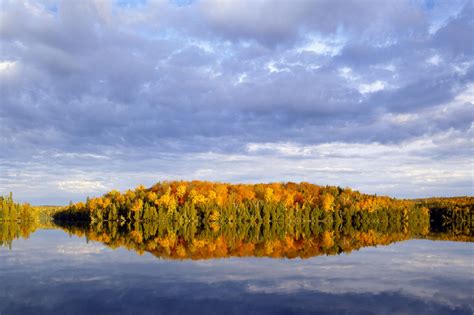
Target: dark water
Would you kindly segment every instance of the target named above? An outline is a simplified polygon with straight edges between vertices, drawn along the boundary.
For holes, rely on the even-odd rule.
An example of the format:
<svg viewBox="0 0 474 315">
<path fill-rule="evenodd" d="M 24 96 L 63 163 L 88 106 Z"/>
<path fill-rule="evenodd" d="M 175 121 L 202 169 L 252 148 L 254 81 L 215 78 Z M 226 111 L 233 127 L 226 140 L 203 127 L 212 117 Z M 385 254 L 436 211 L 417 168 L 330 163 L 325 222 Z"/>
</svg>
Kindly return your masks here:
<svg viewBox="0 0 474 315">
<path fill-rule="evenodd" d="M 18 239 L 13 241 L 11 250 L 7 247 L 0 247 L 0 311 L 1 315 L 14 314 L 258 314 L 264 313 L 279 314 L 474 314 L 474 243 L 413 239 L 396 242 L 386 246 L 364 247 L 347 254 L 301 258 L 236 257 L 200 260 L 180 260 L 157 257 L 145 251 L 140 255 L 134 250 L 127 250 L 123 245 L 115 249 L 96 241 L 87 242 L 85 237 L 70 236 L 62 230 L 54 229 L 49 230 L 39 229 L 26 240 Z"/>
</svg>

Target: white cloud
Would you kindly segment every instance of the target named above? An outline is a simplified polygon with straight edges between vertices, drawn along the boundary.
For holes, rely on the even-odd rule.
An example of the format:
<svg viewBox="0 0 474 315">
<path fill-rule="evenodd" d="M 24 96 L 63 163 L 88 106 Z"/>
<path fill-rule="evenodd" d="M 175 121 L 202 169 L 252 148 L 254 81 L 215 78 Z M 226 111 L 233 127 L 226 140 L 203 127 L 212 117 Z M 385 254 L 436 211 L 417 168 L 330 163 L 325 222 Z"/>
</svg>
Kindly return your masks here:
<svg viewBox="0 0 474 315">
<path fill-rule="evenodd" d="M 16 69 L 17 65 L 17 61 L 11 61 L 3 60 L 5 61 L 0 61 L 0 74 L 4 74 L 13 72 Z"/>
<path fill-rule="evenodd" d="M 467 103 L 471 103 L 469 104 L 474 105 L 474 83 L 471 83 L 466 86 L 465 90 L 460 93 L 455 97 L 455 101 L 460 102 Z"/>
<path fill-rule="evenodd" d="M 415 114 L 395 114 L 389 113 L 386 118 L 389 122 L 401 125 L 417 120 L 419 117 L 419 115 Z"/>
<path fill-rule="evenodd" d="M 57 182 L 57 187 L 61 190 L 70 192 L 85 193 L 95 193 L 98 191 L 102 191 L 108 189 L 102 182 L 93 180 L 64 180 Z"/>
<path fill-rule="evenodd" d="M 336 56 L 341 50 L 344 45 L 344 41 L 342 39 L 328 38 L 316 37 L 312 37 L 307 44 L 297 49 L 297 52 L 311 52 L 320 55 Z"/>
<path fill-rule="evenodd" d="M 299 146 L 293 143 L 248 143 L 247 146 L 247 151 L 250 153 L 259 153 L 267 150 L 276 153 L 287 156 L 307 156 L 312 152 L 310 147 Z"/>
<path fill-rule="evenodd" d="M 386 84 L 387 83 L 379 80 L 376 81 L 368 84 L 360 84 L 358 89 L 361 94 L 368 94 L 380 91 L 385 89 Z"/>
<path fill-rule="evenodd" d="M 52 156 L 56 158 L 60 158 L 79 159 L 109 159 L 109 157 L 102 155 L 91 153 L 84 153 L 66 152 L 57 152 L 59 153 L 54 153 Z"/>
<path fill-rule="evenodd" d="M 238 75 L 238 79 L 235 81 L 234 85 L 236 85 L 244 83 L 246 81 L 247 75 L 246 73 L 243 73 Z"/>
<path fill-rule="evenodd" d="M 340 68 L 339 71 L 340 76 L 346 79 L 347 80 L 352 81 L 357 79 L 358 77 L 354 75 L 352 69 L 348 67 L 342 67 L 344 68 Z"/>
<path fill-rule="evenodd" d="M 270 61 L 270 62 L 266 64 L 266 67 L 270 73 L 288 72 L 291 71 L 287 68 L 282 68 L 278 66 L 277 65 L 275 61 Z"/>
<path fill-rule="evenodd" d="M 103 245 L 101 244 L 97 244 L 89 243 L 88 244 L 84 244 L 62 245 L 58 245 L 56 251 L 57 253 L 70 256 L 81 256 L 85 255 L 98 254 L 104 251 L 107 248 Z"/>
<path fill-rule="evenodd" d="M 427 58 L 427 63 L 432 64 L 430 65 L 438 66 L 442 61 L 441 57 L 438 55 L 433 55 L 433 56 L 428 59 Z"/>
</svg>

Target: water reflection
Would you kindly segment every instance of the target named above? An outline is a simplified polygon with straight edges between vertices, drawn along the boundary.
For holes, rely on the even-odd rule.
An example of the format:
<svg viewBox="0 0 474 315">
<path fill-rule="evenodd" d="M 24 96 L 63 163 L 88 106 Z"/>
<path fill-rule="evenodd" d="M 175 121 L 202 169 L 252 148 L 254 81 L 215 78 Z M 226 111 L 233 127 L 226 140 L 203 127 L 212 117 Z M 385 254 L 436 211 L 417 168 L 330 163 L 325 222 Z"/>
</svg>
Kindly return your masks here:
<svg viewBox="0 0 474 315">
<path fill-rule="evenodd" d="M 20 238 L 27 239 L 30 235 L 32 233 L 36 230 L 38 226 L 36 222 L 32 221 L 16 222 L 18 221 L 3 221 L 5 222 L 0 221 L 0 247 L 3 246 L 9 247 L 11 250 L 13 240 Z"/>
<path fill-rule="evenodd" d="M 472 314 L 474 310 L 473 282 L 474 278 L 474 245 L 470 229 L 453 225 L 432 225 L 421 216 L 402 221 L 369 220 L 330 222 L 298 221 L 291 224 L 281 221 L 250 224 L 236 222 L 217 226 L 203 222 L 125 223 L 101 221 L 90 224 L 47 224 L 11 222 L 0 224 L 0 253 L 0 314 L 188 314 L 262 314 Z"/>
<path fill-rule="evenodd" d="M 157 257 L 171 259 L 205 259 L 231 257 L 240 257 L 305 258 L 322 255 L 332 255 L 350 252 L 367 246 L 386 245 L 396 242 L 416 238 L 424 238 L 440 240 L 465 241 L 474 241 L 470 227 L 463 222 L 461 227 L 454 223 L 441 225 L 436 222 L 430 221 L 423 215 L 416 216 L 412 214 L 409 218 L 400 221 L 376 220 L 342 221 L 337 222 L 299 221 L 289 223 L 285 221 L 250 222 L 238 221 L 221 224 L 191 221 L 183 222 L 175 221 L 157 222 L 124 222 L 110 221 L 76 222 L 72 223 L 60 222 L 39 225 L 36 221 L 0 223 L 0 244 L 11 248 L 13 240 L 19 238 L 26 238 L 39 227 L 60 228 L 72 235 L 84 237 L 88 240 L 98 241 L 112 248 L 124 247 L 128 249 L 132 249 L 140 254 L 147 252 Z"/>
<path fill-rule="evenodd" d="M 162 225 L 157 222 L 135 223 L 100 222 L 84 225 L 63 225 L 64 229 L 72 234 L 85 237 L 89 240 L 99 241 L 112 248 L 123 247 L 134 250 L 141 254 L 147 252 L 161 258 L 180 259 L 200 259 L 254 256 L 252 257 L 293 258 L 298 257 L 305 258 L 322 255 L 331 255 L 350 252 L 365 246 L 386 245 L 394 242 L 428 234 L 428 227 L 424 221 L 413 221 L 410 225 L 390 224 L 383 225 L 377 224 L 368 224 L 358 229 L 351 225 L 325 225 L 311 222 L 301 225 L 291 225 L 284 222 L 274 222 L 266 225 L 260 224 L 228 224 L 217 229 L 204 224 L 199 226 L 191 222 L 183 224 L 167 225 Z"/>
<path fill-rule="evenodd" d="M 255 314 L 259 313 L 288 314 L 394 314 L 472 314 L 474 306 L 472 288 L 474 277 L 472 266 L 473 243 L 412 240 L 386 246 L 364 248 L 349 255 L 322 256 L 304 259 L 237 258 L 200 260 L 161 260 L 150 254 L 139 256 L 134 251 L 121 247 L 115 250 L 99 242 L 87 241 L 82 237 L 70 236 L 58 230 L 39 230 L 27 240 L 17 239 L 12 250 L 0 249 L 0 313 L 5 314 L 54 313 L 77 314 L 155 314 L 159 313 L 174 314 L 192 313 L 205 314 Z"/>
</svg>

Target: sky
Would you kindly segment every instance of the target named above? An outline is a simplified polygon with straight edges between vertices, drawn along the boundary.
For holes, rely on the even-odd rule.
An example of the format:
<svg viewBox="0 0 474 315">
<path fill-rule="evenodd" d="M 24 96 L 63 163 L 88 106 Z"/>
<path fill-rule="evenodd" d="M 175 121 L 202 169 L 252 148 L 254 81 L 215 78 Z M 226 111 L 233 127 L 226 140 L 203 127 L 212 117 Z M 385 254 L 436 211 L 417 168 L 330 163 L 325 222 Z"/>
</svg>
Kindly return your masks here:
<svg viewBox="0 0 474 315">
<path fill-rule="evenodd" d="M 447 1 L 257 0 L 227 1 L 205 0 L 116 1 L 96 0 L 40 1 L 0 0 L 0 195 L 12 191 L 16 199 L 34 204 L 62 204 L 100 195 L 112 189 L 126 190 L 141 184 L 148 186 L 162 180 L 195 179 L 241 183 L 301 181 L 352 188 L 362 192 L 405 198 L 440 196 L 472 195 L 474 183 L 473 157 L 474 73 L 474 1 Z"/>
</svg>

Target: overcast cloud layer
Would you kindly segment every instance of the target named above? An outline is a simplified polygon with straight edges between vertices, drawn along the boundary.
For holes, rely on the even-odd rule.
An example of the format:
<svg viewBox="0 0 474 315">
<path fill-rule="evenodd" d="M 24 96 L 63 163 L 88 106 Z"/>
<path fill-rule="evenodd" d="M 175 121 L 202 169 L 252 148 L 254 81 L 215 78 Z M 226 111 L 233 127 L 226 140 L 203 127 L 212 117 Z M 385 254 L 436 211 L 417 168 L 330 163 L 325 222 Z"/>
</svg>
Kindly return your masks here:
<svg viewBox="0 0 474 315">
<path fill-rule="evenodd" d="M 2 0 L 0 17 L 0 148 L 0 193 L 14 192 L 18 199 L 35 203 L 63 203 L 101 194 L 110 189 L 124 189 L 167 179 L 201 179 L 234 182 L 301 181 L 351 187 L 364 192 L 406 197 L 473 195 L 474 22 L 473 1 L 352 1 L 348 0 L 246 1 L 104 1 L 34 1 Z"/>
</svg>

